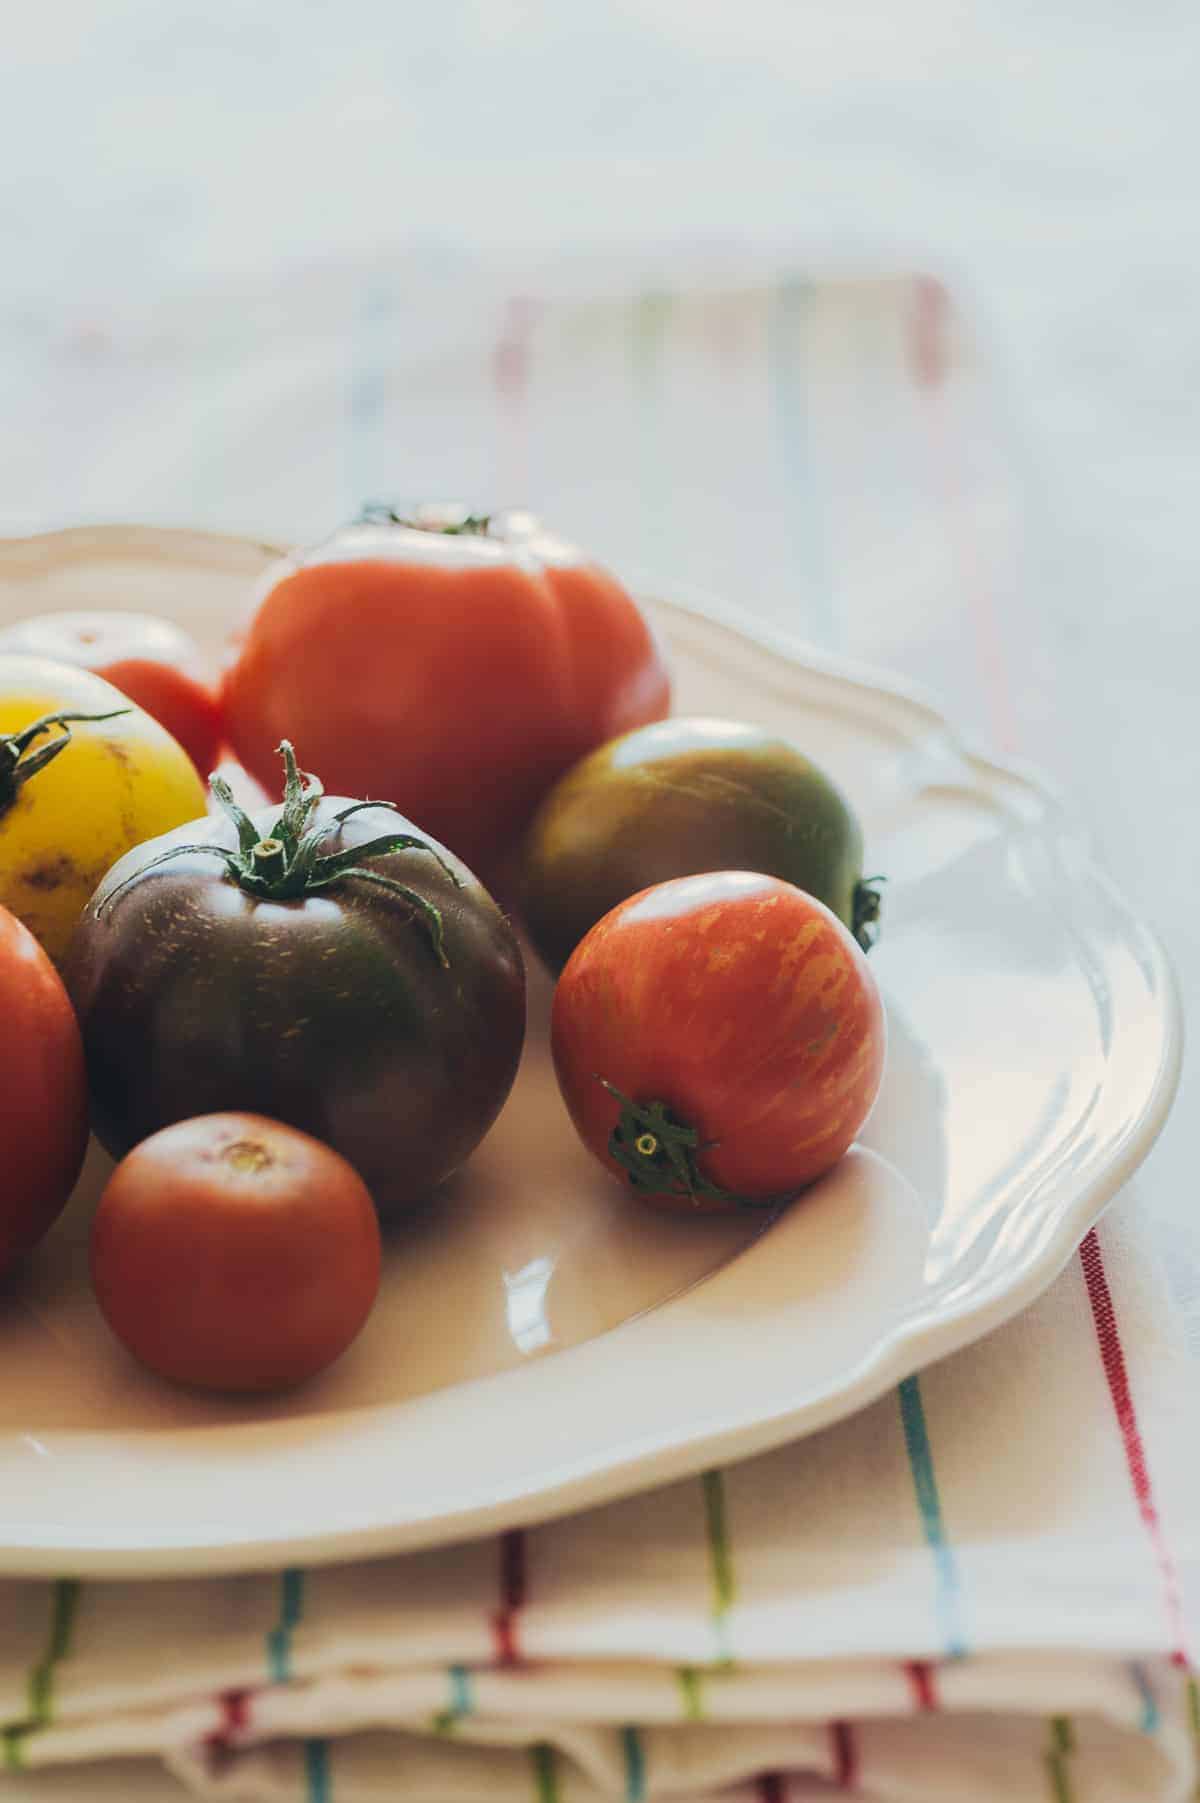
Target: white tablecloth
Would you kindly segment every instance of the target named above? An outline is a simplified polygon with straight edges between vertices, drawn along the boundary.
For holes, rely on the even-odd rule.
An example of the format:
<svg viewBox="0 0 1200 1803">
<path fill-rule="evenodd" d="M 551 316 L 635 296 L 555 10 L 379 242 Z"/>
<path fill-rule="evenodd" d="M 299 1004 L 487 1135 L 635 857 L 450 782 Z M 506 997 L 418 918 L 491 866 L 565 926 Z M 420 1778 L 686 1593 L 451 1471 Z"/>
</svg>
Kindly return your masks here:
<svg viewBox="0 0 1200 1803">
<path fill-rule="evenodd" d="M 1191 520 L 1200 330 L 1200 259 L 1182 197 L 1200 145 L 1190 84 L 1200 29 L 1185 8 L 1075 10 L 1033 23 L 941 0 L 803 18 L 790 3 L 719 10 L 660 0 L 596 16 L 514 0 L 417 12 L 359 0 L 328 18 L 265 2 L 235 17 L 135 0 L 95 21 L 81 4 L 24 15 L 0 69 L 6 157 L 0 335 L 0 511 L 13 519 L 123 515 L 309 536 L 379 489 L 530 501 L 618 565 L 724 592 L 772 623 L 930 684 L 963 725 L 1044 766 L 1092 825 L 1127 894 L 1160 926 L 1189 997 L 1200 973 L 1192 726 L 1200 639 Z M 1199 1141 L 1196 1081 L 1187 1075 L 1174 1119 L 1121 1211 L 1150 1219 L 1186 1329 L 1200 1345 L 1200 1235 L 1191 1198 Z M 476 429 L 447 431 L 446 387 L 481 397 Z M 940 273 L 967 316 L 964 332 L 939 285 L 896 272 Z M 824 279 L 859 268 L 888 278 L 868 285 Z M 575 415 L 554 403 L 582 369 Z"/>
<path fill-rule="evenodd" d="M 676 245 L 787 246 L 789 267 L 807 271 L 815 254 L 943 270 L 970 298 L 996 379 L 997 420 L 1022 483 L 1020 609 L 997 603 L 997 629 L 1024 748 L 1045 765 L 1094 825 L 1129 894 L 1161 926 L 1189 993 L 1200 983 L 1192 711 L 1200 658 L 1194 499 L 1200 353 L 1200 242 L 1189 221 L 1200 128 L 1194 93 L 1200 19 L 1186 0 L 1041 9 L 989 7 L 966 0 L 851 0 L 832 9 L 761 0 L 730 7 L 666 0 L 585 10 L 541 0 L 450 0 L 436 8 L 353 0 L 329 13 L 269 0 L 234 9 L 122 0 L 98 13 L 88 0 L 51 0 L 10 20 L 0 65 L 0 394 L 0 513 L 136 510 L 120 449 L 127 369 L 104 354 L 130 309 L 171 321 L 184 303 L 194 324 L 248 292 L 264 310 L 355 270 L 369 334 L 373 272 L 404 250 L 437 259 L 482 248 L 507 259 L 517 291 L 533 259 L 625 245 L 652 285 L 673 277 Z M 1186 1074 L 1181 1104 L 1143 1179 L 1143 1194 L 1170 1242 L 1176 1292 L 1188 1304 L 1200 1294 L 1190 1191 L 1200 1149 L 1196 1081 Z M 199 366 L 184 393 L 164 378 L 163 411 L 202 456 L 218 399 Z M 261 457 L 255 480 L 226 497 L 223 518 L 264 524 L 292 508 Z M 925 675 L 921 643 L 895 643 L 859 617 L 845 627 L 855 648 Z M 195 462 L 178 453 L 154 498 L 177 516 L 210 512 L 194 495 Z M 475 481 L 477 465 L 410 466 L 416 486 Z M 367 473 L 336 445 L 329 452 L 340 506 Z M 253 464 L 260 396 L 248 382 L 236 423 Z M 99 407 L 108 427 L 80 459 L 81 427 Z M 977 695 L 933 668 L 937 685 L 977 713 Z M 743 598 L 772 612 L 788 601 L 764 587 Z M 160 342 L 149 380 L 163 377 L 173 346 Z M 900 574 L 895 558 L 878 569 L 881 595 Z M 696 577 L 719 589 L 727 571 L 717 562 Z"/>
</svg>

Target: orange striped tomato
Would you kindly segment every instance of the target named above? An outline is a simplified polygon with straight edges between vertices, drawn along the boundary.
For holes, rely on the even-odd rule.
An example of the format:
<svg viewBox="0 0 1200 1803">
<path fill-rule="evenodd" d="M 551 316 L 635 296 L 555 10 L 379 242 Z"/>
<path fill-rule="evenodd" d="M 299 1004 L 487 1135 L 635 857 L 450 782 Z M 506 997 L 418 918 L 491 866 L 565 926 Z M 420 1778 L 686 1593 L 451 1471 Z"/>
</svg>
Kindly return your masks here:
<svg viewBox="0 0 1200 1803">
<path fill-rule="evenodd" d="M 576 947 L 559 980 L 553 1005 L 552 1042 L 558 1081 L 576 1127 L 588 1148 L 653 1206 L 686 1212 L 720 1213 L 791 1197 L 834 1165 L 858 1134 L 879 1091 L 886 1049 L 885 1015 L 876 982 L 857 943 L 831 910 L 783 880 L 749 872 L 722 872 L 676 879 L 640 892 L 605 915 Z"/>
</svg>

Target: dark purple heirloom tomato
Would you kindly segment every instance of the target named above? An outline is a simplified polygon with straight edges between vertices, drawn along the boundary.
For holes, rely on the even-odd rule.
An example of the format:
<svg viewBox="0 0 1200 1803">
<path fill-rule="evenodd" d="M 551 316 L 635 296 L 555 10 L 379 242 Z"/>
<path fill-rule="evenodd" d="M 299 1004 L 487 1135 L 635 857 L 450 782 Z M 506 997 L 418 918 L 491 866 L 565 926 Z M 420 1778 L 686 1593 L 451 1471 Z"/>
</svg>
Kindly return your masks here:
<svg viewBox="0 0 1200 1803">
<path fill-rule="evenodd" d="M 219 777 L 212 784 L 224 811 L 135 848 L 108 872 L 81 919 L 72 948 L 68 981 L 84 1036 L 96 1131 L 114 1157 L 174 1120 L 227 1111 L 251 1112 L 284 1121 L 330 1144 L 356 1167 L 384 1217 L 415 1203 L 468 1157 L 499 1112 L 516 1074 L 524 1033 L 524 975 L 519 946 L 503 913 L 466 866 L 386 804 L 325 797 L 318 781 L 297 771 L 290 745 L 283 748 L 289 776 L 284 804 L 247 817 Z"/>
</svg>

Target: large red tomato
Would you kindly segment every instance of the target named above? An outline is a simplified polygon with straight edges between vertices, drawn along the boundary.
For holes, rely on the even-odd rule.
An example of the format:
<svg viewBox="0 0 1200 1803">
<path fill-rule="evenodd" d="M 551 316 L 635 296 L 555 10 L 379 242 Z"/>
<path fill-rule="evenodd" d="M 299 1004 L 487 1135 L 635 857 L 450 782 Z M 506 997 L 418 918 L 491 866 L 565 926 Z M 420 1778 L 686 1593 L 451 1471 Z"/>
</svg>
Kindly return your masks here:
<svg viewBox="0 0 1200 1803">
<path fill-rule="evenodd" d="M 207 777 L 217 763 L 223 732 L 218 700 L 207 679 L 202 655 L 194 639 L 173 623 L 153 616 L 115 611 L 80 611 L 34 615 L 0 631 L 0 650 L 45 657 L 88 670 L 104 678 L 166 728 L 190 756 L 202 776 Z"/>
<path fill-rule="evenodd" d="M 273 569 L 224 679 L 224 707 L 230 740 L 243 763 L 265 785 L 277 787 L 276 749 L 281 739 L 302 734 L 306 755 L 333 791 L 388 800 L 486 876 L 496 878 L 542 797 L 567 766 L 610 737 L 667 714 L 670 684 L 657 641 L 634 600 L 611 575 L 522 515 L 483 519 L 427 510 L 406 518 L 378 512 Z"/>
<path fill-rule="evenodd" d="M 80 1033 L 67 993 L 51 961 L 29 929 L 0 906 L 0 1011 L 5 1043 L 0 1084 L 0 1275 L 43 1236 L 64 1206 L 78 1177 L 87 1145 L 88 1123 L 87 1084 Z"/>
<path fill-rule="evenodd" d="M 554 994 L 552 1044 L 559 1082 L 576 1128 L 595 1155 L 653 1205 L 685 1212 L 725 1212 L 788 1198 L 833 1166 L 859 1133 L 879 1089 L 886 1048 L 885 1016 L 879 992 L 862 950 L 827 907 L 781 879 L 747 872 L 721 872 L 669 880 L 620 903 L 591 929 L 569 959 Z"/>
</svg>

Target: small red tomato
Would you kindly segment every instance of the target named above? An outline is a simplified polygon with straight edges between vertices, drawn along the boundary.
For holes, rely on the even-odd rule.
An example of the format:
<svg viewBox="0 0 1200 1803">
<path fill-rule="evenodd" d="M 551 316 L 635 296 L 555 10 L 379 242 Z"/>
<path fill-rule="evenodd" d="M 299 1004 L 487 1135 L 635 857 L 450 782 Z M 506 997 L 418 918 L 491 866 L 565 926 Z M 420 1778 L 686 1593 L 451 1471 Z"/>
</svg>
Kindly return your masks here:
<svg viewBox="0 0 1200 1803">
<path fill-rule="evenodd" d="M 91 1273 L 97 1300 L 110 1327 L 131 1353 L 152 1370 L 183 1385 L 254 1393 L 294 1385 L 324 1369 L 352 1343 L 370 1314 L 380 1280 L 382 1244 L 369 1191 L 350 1165 L 330 1147 L 292 1128 L 260 1116 L 230 1113 L 178 1122 L 143 1141 L 117 1166 L 101 1198 L 91 1234 Z"/>
<path fill-rule="evenodd" d="M 886 1049 L 885 1015 L 876 982 L 857 943 L 831 910 L 783 880 L 759 874 L 729 871 L 665 881 L 617 905 L 588 932 L 569 960 L 555 989 L 551 1040 L 559 1083 L 576 1127 L 590 1151 L 657 1208 L 712 1213 L 788 1198 L 832 1167 L 858 1135 L 879 1090 Z"/>
<path fill-rule="evenodd" d="M 276 746 L 303 726 L 305 753 L 332 791 L 387 799 L 494 884 L 537 805 L 561 773 L 596 745 L 667 713 L 670 681 L 655 637 L 634 599 L 612 575 L 522 515 L 470 517 L 457 510 L 417 510 L 405 518 L 384 508 L 267 573 L 262 597 L 224 677 L 223 703 L 231 745 L 246 768 L 269 788 L 277 784 Z"/>
<path fill-rule="evenodd" d="M 215 693 L 205 678 L 203 657 L 194 639 L 172 623 L 152 616 L 114 611 L 57 612 L 31 617 L 0 631 L 0 650 L 43 657 L 84 668 L 104 678 L 164 726 L 192 758 L 202 776 L 207 777 L 216 764 L 223 736 L 220 708 Z"/>
<path fill-rule="evenodd" d="M 88 1129 L 87 1081 L 79 1029 L 63 983 L 39 941 L 6 909 L 0 906 L 0 1019 L 3 1023 L 4 1045 L 0 1082 L 0 1275 L 40 1240 L 62 1210 L 79 1175 L 87 1145 Z"/>
</svg>

